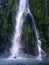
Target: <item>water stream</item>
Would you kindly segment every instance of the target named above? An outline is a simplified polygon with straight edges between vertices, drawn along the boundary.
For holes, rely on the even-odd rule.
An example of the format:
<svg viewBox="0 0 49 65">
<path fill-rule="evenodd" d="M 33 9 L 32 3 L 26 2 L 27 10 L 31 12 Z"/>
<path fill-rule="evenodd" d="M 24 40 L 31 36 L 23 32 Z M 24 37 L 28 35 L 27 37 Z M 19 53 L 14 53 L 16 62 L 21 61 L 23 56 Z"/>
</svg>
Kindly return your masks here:
<svg viewBox="0 0 49 65">
<path fill-rule="evenodd" d="M 18 56 L 20 51 L 19 51 L 21 48 L 21 35 L 23 22 L 25 17 L 22 15 L 25 14 L 26 8 L 26 0 L 20 0 L 19 2 L 19 6 L 18 11 L 16 17 L 16 21 L 14 34 L 12 41 L 12 48 L 10 49 L 11 53 L 11 59 L 13 57 L 17 57 Z"/>
<path fill-rule="evenodd" d="M 25 16 L 23 16 L 29 14 L 31 16 L 33 25 L 34 31 L 36 37 L 36 41 L 38 49 L 38 55 L 37 59 L 40 59 L 41 61 L 42 57 L 42 53 L 44 53 L 44 54 L 46 53 L 42 50 L 41 46 L 41 42 L 39 32 L 36 26 L 34 18 L 31 12 L 30 13 L 29 4 L 29 0 L 19 0 L 19 6 L 18 11 L 16 17 L 16 21 L 14 35 L 12 41 L 12 48 L 10 49 L 11 53 L 10 59 L 11 58 L 18 57 L 20 54 L 21 49 L 20 51 L 21 47 L 21 39 L 22 27 L 23 23 L 25 19 Z"/>
<path fill-rule="evenodd" d="M 42 43 L 41 42 L 39 32 L 36 26 L 34 18 L 31 12 L 30 13 L 30 9 L 28 7 L 28 12 L 30 15 L 32 19 L 32 22 L 33 26 L 31 26 L 35 29 L 33 29 L 36 37 L 36 41 L 38 50 L 38 54 L 37 59 L 42 60 L 42 55 L 44 55 L 45 57 L 46 53 L 42 50 L 41 45 Z"/>
</svg>

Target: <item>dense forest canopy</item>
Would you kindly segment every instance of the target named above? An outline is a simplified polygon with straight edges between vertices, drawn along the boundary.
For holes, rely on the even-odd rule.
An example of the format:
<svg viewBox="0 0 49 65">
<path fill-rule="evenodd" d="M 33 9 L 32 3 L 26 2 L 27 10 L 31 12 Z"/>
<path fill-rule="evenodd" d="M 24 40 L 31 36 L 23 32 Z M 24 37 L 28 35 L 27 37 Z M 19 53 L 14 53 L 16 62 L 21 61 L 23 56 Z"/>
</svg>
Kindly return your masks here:
<svg viewBox="0 0 49 65">
<path fill-rule="evenodd" d="M 4 52 L 6 51 L 4 50 L 9 51 L 8 48 L 10 48 L 11 44 L 11 40 L 13 35 L 14 30 L 15 20 L 16 13 L 18 6 L 18 0 L 0 0 L 0 51 L 1 53 Z M 42 49 L 44 49 L 46 53 L 48 53 L 49 55 L 49 0 L 30 0 L 30 2 L 29 3 L 31 12 L 34 17 L 36 25 L 36 26 L 38 29 L 40 34 L 40 38 L 42 42 Z M 25 52 L 32 54 L 34 53 L 31 51 L 35 50 L 36 43 L 35 40 L 34 32 L 33 32 L 31 23 L 32 23 L 29 14 L 28 16 L 27 14 L 26 18 L 25 22 L 26 21 L 23 25 L 22 31 L 23 29 L 22 36 L 22 40 L 23 38 L 22 43 L 25 44 L 24 48 Z M 28 50 L 30 51 L 27 51 Z"/>
</svg>

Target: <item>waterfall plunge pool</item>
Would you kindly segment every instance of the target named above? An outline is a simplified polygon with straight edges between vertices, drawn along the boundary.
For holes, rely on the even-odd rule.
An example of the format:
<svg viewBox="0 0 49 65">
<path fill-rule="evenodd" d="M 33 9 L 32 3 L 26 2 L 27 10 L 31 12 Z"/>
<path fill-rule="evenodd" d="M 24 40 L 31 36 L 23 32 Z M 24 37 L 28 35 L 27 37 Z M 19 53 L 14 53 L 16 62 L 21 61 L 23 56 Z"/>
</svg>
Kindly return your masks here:
<svg viewBox="0 0 49 65">
<path fill-rule="evenodd" d="M 45 60 L 46 61 L 42 60 L 38 60 L 30 58 L 20 58 L 22 57 L 18 58 L 8 59 L 0 59 L 0 65 L 49 65 L 49 62 Z"/>
</svg>

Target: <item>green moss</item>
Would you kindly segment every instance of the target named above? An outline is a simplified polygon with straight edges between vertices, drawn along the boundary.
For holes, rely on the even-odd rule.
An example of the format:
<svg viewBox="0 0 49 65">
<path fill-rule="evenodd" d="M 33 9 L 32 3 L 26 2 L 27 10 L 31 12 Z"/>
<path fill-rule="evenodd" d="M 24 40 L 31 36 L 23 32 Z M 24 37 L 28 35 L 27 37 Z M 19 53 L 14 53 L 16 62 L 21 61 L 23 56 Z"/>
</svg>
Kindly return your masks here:
<svg viewBox="0 0 49 65">
<path fill-rule="evenodd" d="M 2 51 L 3 51 L 6 49 L 8 50 L 8 48 L 10 47 L 10 44 L 11 42 L 10 41 L 11 40 L 11 37 L 13 33 L 14 26 L 13 26 L 15 22 L 15 18 L 14 18 L 15 17 L 16 7 L 17 6 L 17 0 L 0 0 L 0 5 L 2 6 L 0 7 L 0 42 L 1 44 L 0 44 L 0 49 L 3 49 Z M 4 45 L 5 49 L 3 49 L 2 44 Z M 0 50 L 1 51 L 1 50 Z"/>
<path fill-rule="evenodd" d="M 49 13 L 47 13 L 48 14 L 46 19 L 45 16 L 46 18 L 46 15 L 45 4 L 43 0 L 31 0 L 30 3 L 30 8 L 35 20 L 35 22 L 40 34 L 40 38 L 42 42 L 42 47 L 45 51 L 46 49 L 46 53 L 48 51 L 49 53 L 49 45 L 48 44 L 49 42 L 47 38 L 47 28 L 49 25 L 49 16 L 48 18 Z M 47 0 L 47 4 L 48 10 L 47 11 L 49 12 L 49 6 L 48 6 L 49 4 L 49 0 Z M 47 48 L 47 46 L 48 46 L 48 47 Z"/>
<path fill-rule="evenodd" d="M 0 0 L 0 3 L 2 3 L 2 7 L 0 7 L 0 42 L 6 44 L 4 45 L 8 47 L 9 42 L 7 41 L 9 41 L 8 37 L 12 37 L 11 36 L 9 36 L 13 34 L 14 26 L 13 28 L 15 21 L 15 14 L 17 10 L 16 7 L 17 9 L 17 4 L 18 0 Z M 48 45 L 49 41 L 48 42 L 49 39 L 47 37 L 47 29 L 49 26 L 49 0 L 47 0 L 48 5 L 47 3 L 48 10 L 48 14 L 46 18 L 46 14 L 45 7 L 44 0 L 30 0 L 30 9 L 33 16 L 34 16 L 35 22 L 40 34 L 40 38 L 42 42 L 42 48 L 47 52 L 49 52 L 49 43 Z M 31 20 L 29 20 L 27 19 L 23 25 L 22 30 L 23 30 L 22 34 L 23 38 L 24 39 L 26 44 L 28 44 L 28 48 L 30 44 L 30 46 L 31 46 L 31 44 L 34 49 L 35 43 L 36 45 L 35 41 L 35 37 L 34 34 L 35 36 L 33 29 L 32 30 L 32 25 L 30 24 L 32 24 Z M 31 47 L 30 47 L 31 49 L 32 49 Z M 26 18 L 27 18 L 27 17 L 26 16 Z M 4 39 L 3 40 L 3 38 L 4 38 Z"/>
</svg>

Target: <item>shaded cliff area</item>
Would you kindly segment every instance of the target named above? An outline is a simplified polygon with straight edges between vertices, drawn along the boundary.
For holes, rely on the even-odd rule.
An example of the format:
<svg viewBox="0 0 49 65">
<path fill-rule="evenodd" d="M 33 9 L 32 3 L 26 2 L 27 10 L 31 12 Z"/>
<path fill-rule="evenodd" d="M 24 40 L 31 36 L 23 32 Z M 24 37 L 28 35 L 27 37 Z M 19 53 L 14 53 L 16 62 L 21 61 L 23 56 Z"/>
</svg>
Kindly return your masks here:
<svg viewBox="0 0 49 65">
<path fill-rule="evenodd" d="M 2 53 L 4 52 L 5 53 L 9 52 L 9 48 L 11 47 L 11 40 L 13 36 L 15 22 L 15 18 L 16 12 L 18 8 L 18 4 L 17 6 L 18 2 L 18 0 L 0 0 L 0 53 L 4 54 Z M 49 0 L 45 1 L 47 0 L 30 0 L 29 5 L 30 3 L 30 8 L 31 12 L 34 17 L 37 29 L 39 30 L 40 35 L 40 39 L 42 42 L 42 48 L 45 52 L 49 54 Z M 32 21 L 30 15 L 29 17 L 29 13 L 26 17 L 25 21 L 22 27 L 22 39 L 21 37 L 22 41 L 22 44 L 24 52 L 30 54 L 36 55 L 35 51 L 36 52 L 38 52 L 34 50 L 36 50 L 36 44 L 37 46 L 35 39 L 36 41 L 34 31 L 32 28 Z"/>
</svg>

